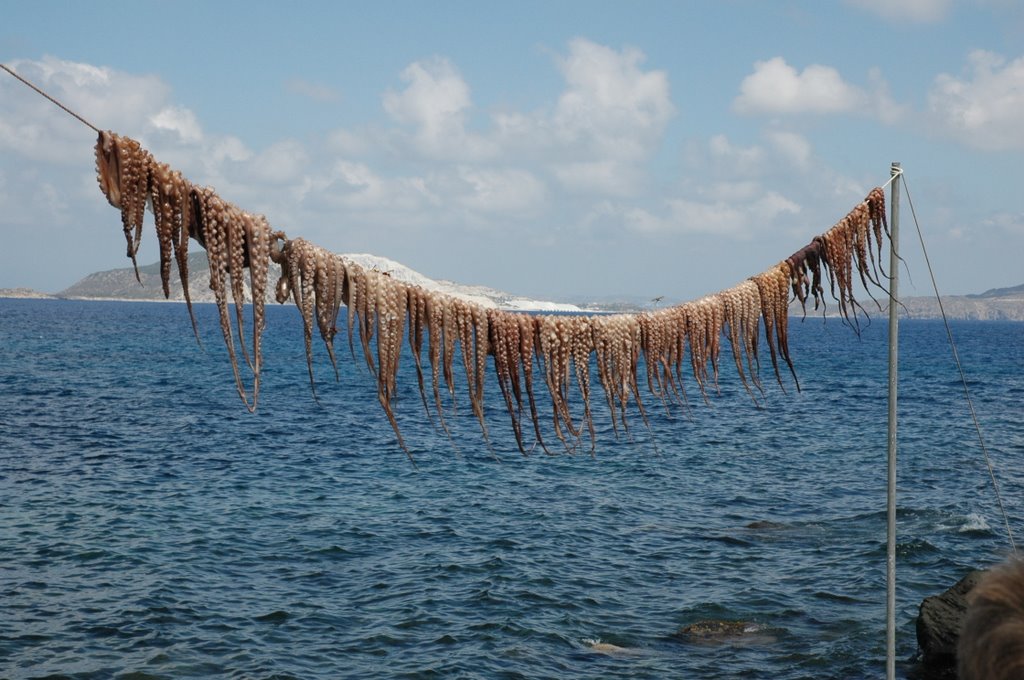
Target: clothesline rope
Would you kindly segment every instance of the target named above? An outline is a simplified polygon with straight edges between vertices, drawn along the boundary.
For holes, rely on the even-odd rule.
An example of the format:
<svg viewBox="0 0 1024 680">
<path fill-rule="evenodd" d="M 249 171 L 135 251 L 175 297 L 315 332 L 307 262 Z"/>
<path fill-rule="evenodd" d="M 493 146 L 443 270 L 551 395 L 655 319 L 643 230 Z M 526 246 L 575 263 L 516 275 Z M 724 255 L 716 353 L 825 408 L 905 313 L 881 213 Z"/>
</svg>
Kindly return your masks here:
<svg viewBox="0 0 1024 680">
<path fill-rule="evenodd" d="M 272 230 L 267 220 L 222 200 L 212 187 L 195 186 L 179 172 L 155 159 L 135 139 L 100 130 L 96 145 L 97 179 L 109 203 L 120 211 L 128 255 L 135 265 L 146 211 L 152 211 L 160 248 L 161 279 L 167 296 L 172 260 L 176 260 L 187 304 L 187 258 L 190 239 L 206 249 L 220 322 L 239 394 L 249 409 L 255 410 L 260 382 L 265 293 L 270 261 L 281 266 L 275 297 L 280 304 L 292 298 L 302 315 L 311 388 L 315 396 L 311 342 L 314 326 L 319 330 L 337 375 L 333 338 L 346 324 L 350 343 L 357 334 L 369 369 L 378 378 L 378 397 L 405 452 L 393 410 L 401 339 L 407 324 L 424 406 L 430 416 L 423 369 L 429 360 L 437 418 L 445 431 L 440 382 L 454 400 L 453 363 L 464 365 L 470 401 L 486 442 L 483 402 L 486 365 L 491 358 L 521 452 L 544 443 L 532 386 L 542 380 L 550 397 L 551 423 L 556 438 L 571 452 L 588 440 L 593 453 L 595 432 L 590 405 L 593 382 L 603 387 L 616 436 L 629 433 L 626 414 L 635 407 L 650 431 L 639 383 L 643 378 L 657 403 L 687 405 L 682 370 L 689 365 L 702 398 L 719 392 L 720 349 L 727 343 L 742 384 L 757 406 L 762 393 L 758 335 L 766 342 L 774 375 L 782 386 L 781 368 L 788 368 L 800 390 L 788 343 L 788 309 L 793 299 L 821 310 L 829 293 L 838 303 L 840 317 L 858 333 L 863 308 L 854 295 L 855 282 L 884 291 L 887 277 L 880 264 L 883 241 L 889 236 L 885 216 L 885 192 L 877 186 L 842 219 L 792 255 L 732 287 L 689 302 L 653 312 L 594 317 L 535 316 L 489 309 L 445 295 L 435 294 L 359 266 L 309 242 Z M 251 353 L 242 326 L 246 278 L 252 291 Z M 23 82 L 94 130 L 95 126 L 20 77 Z M 570 409 L 570 394 L 579 394 L 583 413 Z M 251 387 L 243 382 L 240 363 L 251 369 Z M 532 423 L 536 440 L 531 443 L 523 425 Z M 342 305 L 347 307 L 347 324 L 338 317 Z M 235 353 L 235 334 L 241 346 L 241 363 Z M 376 359 L 371 355 L 370 338 L 376 339 Z M 596 363 L 597 381 L 590 375 L 592 358 Z M 423 342 L 429 345 L 420 362 Z"/>
<path fill-rule="evenodd" d="M 0 64 L 0 68 L 6 71 L 21 82 L 35 91 L 75 118 L 94 131 L 100 133 L 99 129 L 80 115 L 17 73 L 5 64 Z"/>
</svg>

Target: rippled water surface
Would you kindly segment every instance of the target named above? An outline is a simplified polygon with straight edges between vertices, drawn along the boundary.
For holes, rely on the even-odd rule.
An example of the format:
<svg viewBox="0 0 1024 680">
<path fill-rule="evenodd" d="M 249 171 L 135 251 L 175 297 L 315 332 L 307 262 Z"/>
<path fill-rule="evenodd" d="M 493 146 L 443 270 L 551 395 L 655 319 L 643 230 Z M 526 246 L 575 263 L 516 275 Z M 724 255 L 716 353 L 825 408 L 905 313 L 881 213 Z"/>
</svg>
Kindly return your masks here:
<svg viewBox="0 0 1024 680">
<path fill-rule="evenodd" d="M 490 452 L 460 391 L 450 442 L 424 415 L 409 357 L 405 357 L 397 417 L 417 466 L 397 446 L 366 370 L 348 355 L 347 340 L 339 336 L 340 385 L 320 351 L 316 369 L 319 404 L 310 395 L 298 318 L 293 308 L 270 309 L 261 407 L 250 415 L 237 397 L 211 306 L 198 306 L 205 352 L 195 345 L 184 307 L 173 304 L 0 300 L 0 677 L 263 678 L 409 677 L 414 678 L 877 678 L 884 672 L 886 424 L 885 322 L 876 318 L 859 339 L 836 320 L 793 322 L 791 342 L 803 392 L 769 383 L 770 366 L 764 367 L 765 404 L 756 409 L 724 356 L 721 393 L 707 406 L 689 381 L 691 411 L 666 411 L 649 396 L 650 432 L 633 412 L 631 436 L 616 439 L 606 414 L 599 412 L 597 455 L 519 455 L 493 376 L 488 380 Z M 920 601 L 957 581 L 968 569 L 1000 560 L 1009 547 L 941 322 L 909 321 L 901 323 L 898 674 L 913 673 L 914 621 Z M 1024 323 L 964 322 L 952 326 L 1013 525 L 1024 526 Z M 681 626 L 710 618 L 748 621 L 750 634 L 711 644 L 673 638 Z M 590 647 L 598 641 L 626 649 L 603 654 Z"/>
</svg>

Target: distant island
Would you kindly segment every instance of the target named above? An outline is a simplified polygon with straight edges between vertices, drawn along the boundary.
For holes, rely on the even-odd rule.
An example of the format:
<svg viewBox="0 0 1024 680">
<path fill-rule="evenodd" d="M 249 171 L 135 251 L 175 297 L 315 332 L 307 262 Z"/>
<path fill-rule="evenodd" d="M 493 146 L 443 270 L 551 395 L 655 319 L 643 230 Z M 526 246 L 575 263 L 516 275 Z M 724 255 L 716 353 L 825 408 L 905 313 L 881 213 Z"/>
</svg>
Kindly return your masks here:
<svg viewBox="0 0 1024 680">
<path fill-rule="evenodd" d="M 558 312 L 626 312 L 649 311 L 673 304 L 667 301 L 656 307 L 649 302 L 635 299 L 599 300 L 564 302 L 538 301 L 482 286 L 469 286 L 431 279 L 401 264 L 383 257 L 366 254 L 352 254 L 345 256 L 363 266 L 387 272 L 396 279 L 473 301 L 483 306 L 515 311 Z M 158 262 L 139 268 L 142 285 L 135 279 L 134 270 L 129 267 L 92 273 L 63 291 L 51 294 L 38 292 L 27 288 L 0 289 L 0 297 L 144 301 L 165 301 L 160 280 Z M 942 297 L 942 304 L 948 318 L 964 320 L 1001 320 L 1024 321 L 1024 283 L 1015 287 L 992 289 L 979 294 Z M 214 298 L 209 286 L 209 266 L 204 252 L 189 255 L 189 289 L 193 302 L 213 302 Z M 939 305 L 934 297 L 904 297 L 901 318 L 929 319 L 941 317 Z M 170 302 L 184 302 L 181 286 L 173 270 L 170 287 Z M 869 311 L 878 309 L 869 298 L 862 303 Z M 790 314 L 798 316 L 804 313 L 795 302 Z M 886 313 L 887 300 L 879 299 L 883 309 L 880 313 Z M 273 286 L 269 286 L 268 300 L 273 301 Z M 834 305 L 829 305 L 829 313 L 838 312 Z M 276 281 L 278 273 L 272 272 L 270 281 Z M 819 313 L 808 310 L 808 315 Z"/>
<path fill-rule="evenodd" d="M 170 297 L 165 299 L 161 283 L 159 262 L 139 267 L 139 280 L 136 280 L 134 269 L 129 267 L 97 272 L 88 275 L 66 289 L 53 294 L 46 294 L 23 288 L 0 289 L 0 297 L 171 302 L 184 302 L 182 287 L 174 265 L 169 282 Z M 465 299 L 487 308 L 499 308 L 512 311 L 580 312 L 587 311 L 576 304 L 534 300 L 481 286 L 469 286 L 431 279 L 395 261 L 369 254 L 346 254 L 347 258 L 366 268 L 386 272 L 395 279 Z M 195 303 L 215 303 L 214 293 L 209 286 L 209 266 L 205 252 L 196 252 L 189 255 L 188 267 L 189 271 L 188 283 L 191 300 Z M 271 263 L 267 301 L 274 302 L 275 284 L 280 275 L 280 267 Z M 247 299 L 252 299 L 247 281 L 244 285 Z"/>
</svg>

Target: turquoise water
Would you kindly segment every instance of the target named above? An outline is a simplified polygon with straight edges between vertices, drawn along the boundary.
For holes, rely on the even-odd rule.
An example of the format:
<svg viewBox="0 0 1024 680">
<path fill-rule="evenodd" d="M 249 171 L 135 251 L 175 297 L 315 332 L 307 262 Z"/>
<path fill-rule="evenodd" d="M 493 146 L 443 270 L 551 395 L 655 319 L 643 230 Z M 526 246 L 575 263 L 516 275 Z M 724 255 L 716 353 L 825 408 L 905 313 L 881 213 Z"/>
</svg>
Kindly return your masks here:
<svg viewBox="0 0 1024 680">
<path fill-rule="evenodd" d="M 756 409 L 724 359 L 721 395 L 704 405 L 689 382 L 691 414 L 650 408 L 652 433 L 633 414 L 633 439 L 617 440 L 600 412 L 597 455 L 520 456 L 493 375 L 488 384 L 493 457 L 483 442 L 464 395 L 452 417 L 453 443 L 425 418 L 408 356 L 396 412 L 417 466 L 409 464 L 377 402 L 373 382 L 341 337 L 342 379 L 337 385 L 322 351 L 317 366 L 319 404 L 310 396 L 298 317 L 291 307 L 270 309 L 260 409 L 250 415 L 237 398 L 212 306 L 198 306 L 205 353 L 195 342 L 183 305 L 0 299 L 0 677 L 263 678 L 876 678 L 884 672 L 886 375 L 885 322 L 876 318 L 859 339 L 836 320 L 793 322 L 791 344 L 804 391 L 778 389 L 765 370 L 766 404 Z M 1009 549 L 941 322 L 908 321 L 901 324 L 898 599 L 898 674 L 914 672 L 916 606 L 969 570 L 1001 559 Z M 1024 323 L 960 322 L 953 327 L 1012 523 L 1024 535 Z M 717 644 L 684 643 L 671 636 L 682 625 L 709 618 L 748 620 L 755 634 Z M 615 655 L 594 652 L 594 640 L 629 648 Z"/>
</svg>

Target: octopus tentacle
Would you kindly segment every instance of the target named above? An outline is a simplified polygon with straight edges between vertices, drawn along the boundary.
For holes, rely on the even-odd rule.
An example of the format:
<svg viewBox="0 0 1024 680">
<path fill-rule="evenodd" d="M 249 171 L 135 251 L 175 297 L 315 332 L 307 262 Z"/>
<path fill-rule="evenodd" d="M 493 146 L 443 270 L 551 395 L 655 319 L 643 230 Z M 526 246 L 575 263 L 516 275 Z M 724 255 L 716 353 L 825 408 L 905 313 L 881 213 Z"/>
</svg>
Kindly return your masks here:
<svg viewBox="0 0 1024 680">
<path fill-rule="evenodd" d="M 708 297 L 708 324 L 709 354 L 713 370 L 713 375 L 716 392 L 720 394 L 720 388 L 719 384 L 720 372 L 719 360 L 721 344 L 721 339 L 724 333 L 723 329 L 725 318 L 725 299 L 720 292 Z"/>
<path fill-rule="evenodd" d="M 591 386 L 590 371 L 590 356 L 594 348 L 593 328 L 589 319 L 582 317 L 574 317 L 569 321 L 573 335 L 571 347 L 571 358 L 574 368 L 584 410 L 583 420 L 587 428 L 590 441 L 590 451 L 593 456 L 596 450 L 596 435 L 590 403 Z"/>
<path fill-rule="evenodd" d="M 345 262 L 344 300 L 347 307 L 347 332 L 351 355 L 354 362 L 356 358 L 354 346 L 355 325 L 356 311 L 360 305 L 360 297 L 363 293 L 360 281 L 362 267 L 353 262 Z"/>
<path fill-rule="evenodd" d="M 429 292 L 426 296 L 426 309 L 428 320 L 428 353 L 431 366 L 433 395 L 439 418 L 446 432 L 448 431 L 444 421 L 442 403 L 440 393 L 440 387 L 442 364 L 442 356 L 444 341 L 444 299 Z"/>
<path fill-rule="evenodd" d="M 525 456 L 531 452 L 526 448 L 522 431 L 523 389 L 527 374 L 531 368 L 532 342 L 524 337 L 524 329 L 532 327 L 532 322 L 527 316 L 492 310 L 489 324 L 496 371 L 510 417 L 519 450 Z M 536 409 L 532 392 L 532 385 L 528 389 L 533 422 L 537 424 Z M 519 381 L 521 368 L 524 373 L 524 382 Z M 536 441 L 542 441 L 537 427 Z"/>
<path fill-rule="evenodd" d="M 246 215 L 243 221 L 250 274 L 250 288 L 252 296 L 252 307 L 253 323 L 252 332 L 253 352 L 253 401 L 254 409 L 258 400 L 262 362 L 262 349 L 261 340 L 266 324 L 265 310 L 272 234 L 269 224 L 263 216 Z"/>
<path fill-rule="evenodd" d="M 631 437 L 626 415 L 632 400 L 650 430 L 637 370 L 644 369 L 646 389 L 671 412 L 671 401 L 688 405 L 682 366 L 687 362 L 706 402 L 711 384 L 719 392 L 721 340 L 728 339 L 738 377 L 756 405 L 755 387 L 763 396 L 758 345 L 762 320 L 776 378 L 782 385 L 780 360 L 785 362 L 800 390 L 788 342 L 788 312 L 791 294 L 806 314 L 808 300 L 813 298 L 815 311 L 825 304 L 824 276 L 844 322 L 858 330 L 863 307 L 854 296 L 855 279 L 874 300 L 873 287 L 883 289 L 882 244 L 888 234 L 884 191 L 877 187 L 836 224 L 782 262 L 736 286 L 694 301 L 645 314 L 601 317 L 534 316 L 504 312 L 400 282 L 305 242 L 272 231 L 266 219 L 248 214 L 220 198 L 211 188 L 196 188 L 179 173 L 156 161 L 136 140 L 100 131 L 95 147 L 97 182 L 108 202 L 119 210 L 128 253 L 139 279 L 136 257 L 147 204 L 153 213 L 160 255 L 160 278 L 165 297 L 170 295 L 170 260 L 175 258 L 195 335 L 199 336 L 188 287 L 188 240 L 193 237 L 206 250 L 219 321 L 240 397 L 250 410 L 255 409 L 259 395 L 266 294 L 271 260 L 281 266 L 275 297 L 280 303 L 292 298 L 301 314 L 311 391 L 316 399 L 311 330 L 315 321 L 336 374 L 341 379 L 333 346 L 341 304 L 346 304 L 350 351 L 355 358 L 354 339 L 357 331 L 366 363 L 377 382 L 378 397 L 401 446 L 412 457 L 399 431 L 394 406 L 402 339 L 407 332 L 424 408 L 431 418 L 422 355 L 425 334 L 431 370 L 433 398 L 441 425 L 450 438 L 441 397 L 442 378 L 454 410 L 456 393 L 453 365 L 458 350 L 472 411 L 488 440 L 484 406 L 487 360 L 490 355 L 520 451 L 528 453 L 522 424 L 528 403 L 536 441 L 547 453 L 533 383 L 535 368 L 542 371 L 551 402 L 553 431 L 569 453 L 581 446 L 584 430 L 596 449 L 590 365 L 592 356 L 616 437 L 620 429 Z M 243 315 L 246 267 L 253 307 L 251 354 L 246 340 Z M 236 337 L 253 376 L 251 400 L 243 383 L 234 346 Z M 574 399 L 582 400 L 582 415 L 575 408 Z M 234 316 L 227 310 L 230 295 Z"/>
<path fill-rule="evenodd" d="M 428 418 L 432 418 L 427 399 L 423 370 L 422 351 L 424 336 L 424 329 L 429 328 L 428 297 L 425 290 L 418 286 L 409 286 L 407 290 L 408 298 L 407 302 L 409 317 L 408 341 L 416 370 L 419 390 L 424 409 Z"/>
<path fill-rule="evenodd" d="M 520 314 L 516 317 L 519 323 L 520 347 L 519 353 L 523 375 L 523 383 L 526 391 L 536 438 L 542 449 L 547 454 L 551 454 L 544 441 L 540 427 L 539 412 L 533 387 L 533 375 L 534 363 L 540 343 L 539 334 L 540 322 L 539 318 Z"/>
<path fill-rule="evenodd" d="M 171 178 L 171 190 L 167 195 L 172 205 L 177 241 L 175 245 L 175 256 L 184 298 L 196 340 L 201 345 L 197 322 L 192 304 L 189 286 L 188 246 L 194 213 L 192 198 L 192 186 L 178 171 L 172 171 Z"/>
<path fill-rule="evenodd" d="M 658 354 L 660 350 L 660 337 L 658 323 L 651 313 L 643 313 L 637 316 L 640 327 L 642 352 L 644 357 L 646 380 L 649 391 L 664 403 L 665 397 L 660 380 L 660 376 L 656 367 L 658 360 Z"/>
<path fill-rule="evenodd" d="M 326 320 L 330 339 L 329 348 L 332 364 L 336 364 L 333 341 L 338 332 L 338 319 L 340 315 L 340 310 L 346 295 L 345 286 L 347 281 L 346 264 L 342 257 L 332 253 L 328 253 L 328 276 L 330 280 L 329 291 L 330 298 L 329 303 L 329 313 Z M 336 368 L 336 378 L 340 380 Z"/>
<path fill-rule="evenodd" d="M 243 310 L 245 301 L 243 269 L 246 265 L 246 252 L 245 229 L 242 212 L 233 206 L 224 204 L 223 212 L 227 237 L 228 259 L 228 269 L 231 285 L 232 298 L 234 305 L 237 333 L 243 356 L 250 370 L 254 370 L 253 360 L 249 355 L 244 334 Z"/>
<path fill-rule="evenodd" d="M 340 302 L 340 293 L 344 280 L 343 274 L 339 270 L 339 259 L 333 254 L 321 248 L 314 248 L 312 255 L 314 266 L 314 284 L 316 317 L 317 325 L 335 375 L 336 382 L 341 382 L 334 347 L 334 339 L 337 332 L 336 323 Z"/>
<path fill-rule="evenodd" d="M 760 379 L 760 363 L 758 353 L 758 331 L 762 312 L 759 289 L 753 280 L 748 279 L 735 287 L 742 305 L 741 323 L 747 367 L 750 373 L 752 381 L 762 395 L 765 394 Z"/>
<path fill-rule="evenodd" d="M 377 311 L 379 280 L 375 273 L 365 268 L 360 268 L 359 285 L 361 292 L 358 300 L 359 334 L 365 360 L 371 374 L 376 375 L 377 371 L 370 349 L 370 342 L 374 333 L 377 319 Z"/>
<path fill-rule="evenodd" d="M 551 400 L 552 410 L 552 423 L 555 434 L 569 452 L 571 447 L 562 426 L 564 423 L 572 436 L 575 433 L 565 400 L 563 385 L 567 369 L 564 359 L 567 355 L 562 346 L 565 339 L 561 331 L 561 322 L 559 318 L 549 315 L 539 316 L 539 355 L 543 359 L 544 375 Z"/>
<path fill-rule="evenodd" d="M 704 299 L 685 304 L 687 329 L 686 336 L 689 343 L 691 364 L 693 375 L 705 403 L 710 403 L 707 387 L 709 380 L 707 372 L 708 348 L 710 343 L 708 337 L 708 311 Z"/>
<path fill-rule="evenodd" d="M 773 367 L 780 386 L 782 382 L 778 364 L 778 356 L 782 357 L 790 369 L 798 391 L 799 384 L 788 346 L 788 294 L 791 276 L 789 262 L 783 261 L 765 272 L 752 278 L 758 288 L 765 329 L 765 336 L 771 355 Z"/>
<path fill-rule="evenodd" d="M 528 453 L 523 446 L 521 431 L 521 419 L 524 408 L 523 399 L 523 387 L 520 377 L 520 367 L 523 365 L 521 327 L 519 316 L 511 313 L 495 311 L 494 323 L 499 323 L 502 328 L 503 343 L 497 341 L 497 336 L 494 336 L 496 345 L 495 356 L 500 352 L 504 354 L 506 358 L 505 362 L 511 394 L 515 401 L 514 418 L 514 426 L 520 431 L 519 443 L 521 452 Z"/>
<path fill-rule="evenodd" d="M 452 350 L 454 354 L 454 341 L 458 341 L 467 388 L 471 409 L 480 426 L 485 442 L 490 447 L 484 414 L 482 396 L 483 375 L 478 375 L 481 357 L 477 356 L 477 344 L 480 340 L 477 328 L 478 315 L 474 313 L 478 307 L 460 299 L 454 299 L 450 305 L 451 314 L 453 325 Z M 445 333 L 446 355 L 449 344 L 448 337 L 448 330 L 446 326 Z M 446 357 L 446 371 L 451 375 L 451 368 Z M 486 336 L 482 343 L 486 348 Z"/>
<path fill-rule="evenodd" d="M 309 244 L 303 239 L 299 238 L 288 241 L 284 248 L 287 259 L 287 266 L 282 269 L 289 275 L 288 286 L 296 306 L 299 310 L 303 323 L 303 335 L 311 392 L 315 400 L 319 401 L 316 389 L 313 368 L 312 337 L 314 302 L 313 277 L 313 264 L 307 252 Z"/>
<path fill-rule="evenodd" d="M 743 355 L 746 345 L 744 337 L 746 324 L 744 318 L 744 307 L 742 294 L 738 286 L 721 293 L 723 301 L 724 322 L 728 330 L 728 338 L 737 372 L 745 389 L 756 405 L 757 399 L 747 379 L 744 368 Z"/>
<path fill-rule="evenodd" d="M 99 131 L 95 149 L 97 179 L 100 189 L 112 207 L 121 209 L 120 176 L 121 172 L 120 157 L 116 145 L 117 134 L 107 131 Z"/>
<path fill-rule="evenodd" d="M 394 431 L 399 444 L 413 463 L 412 456 L 401 435 L 391 403 L 397 390 L 397 374 L 406 313 L 406 308 L 408 296 L 404 285 L 377 272 L 370 272 L 371 277 L 378 278 L 376 289 L 378 370 L 377 374 L 378 390 L 378 399 L 385 412 Z"/>
<path fill-rule="evenodd" d="M 871 229 L 870 233 L 874 238 L 877 249 L 877 257 L 873 256 L 873 263 L 877 270 L 884 276 L 889 276 L 884 272 L 882 255 L 883 239 L 883 230 L 885 235 L 889 237 L 889 228 L 885 212 L 885 193 L 880 187 L 875 187 L 869 193 L 865 201 L 867 205 Z"/>
<path fill-rule="evenodd" d="M 118 170 L 116 174 L 119 181 L 118 203 L 121 210 L 122 225 L 127 244 L 127 255 L 132 261 L 137 281 L 141 282 L 136 256 L 140 244 L 146 203 L 149 193 L 149 167 L 153 157 L 134 140 L 126 137 L 119 137 L 111 132 L 113 148 L 118 157 Z"/>
<path fill-rule="evenodd" d="M 486 441 L 487 435 L 484 414 L 484 393 L 487 363 L 487 357 L 489 353 L 489 317 L 486 310 L 477 305 L 470 305 L 471 322 L 473 330 L 474 354 L 475 359 L 474 374 L 474 382 L 471 388 L 473 392 L 477 415 Z"/>
<path fill-rule="evenodd" d="M 493 309 L 487 311 L 488 316 L 489 344 L 492 350 L 493 362 L 497 382 L 511 420 L 514 436 L 521 453 L 526 454 L 523 443 L 519 417 L 521 410 L 517 410 L 513 405 L 512 398 L 510 359 L 508 351 L 508 325 L 503 313 Z"/>
<path fill-rule="evenodd" d="M 688 417 L 692 418 L 689 402 L 682 371 L 682 367 L 686 357 L 686 345 L 688 341 L 688 308 L 684 305 L 677 305 L 665 311 L 668 326 L 670 330 L 670 339 L 666 361 L 666 370 L 674 386 L 677 386 L 677 399 L 683 406 Z"/>
<path fill-rule="evenodd" d="M 446 296 L 438 295 L 434 298 L 440 302 L 439 306 L 442 314 L 440 325 L 443 335 L 441 362 L 444 383 L 449 395 L 454 410 L 456 405 L 453 366 L 455 351 L 455 346 L 459 337 L 457 321 L 457 313 L 454 307 L 456 301 Z"/>
<path fill-rule="evenodd" d="M 161 284 L 165 299 L 170 297 L 169 283 L 172 252 L 177 239 L 176 226 L 173 211 L 169 195 L 173 189 L 170 180 L 170 167 L 161 163 L 153 163 L 151 170 L 152 181 L 150 186 L 152 210 L 159 248 Z"/>
<path fill-rule="evenodd" d="M 227 226 L 228 217 L 225 212 L 225 205 L 211 188 L 192 188 L 193 203 L 197 207 L 198 221 L 202 224 L 206 238 L 206 246 L 210 269 L 210 288 L 214 293 L 219 315 L 220 325 L 229 356 L 238 392 L 249 411 L 255 408 L 250 402 L 242 382 L 233 340 L 233 330 L 227 306 L 227 279 L 229 267 L 229 256 Z"/>
</svg>

